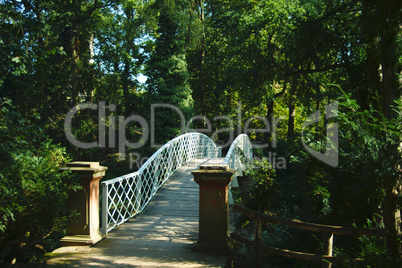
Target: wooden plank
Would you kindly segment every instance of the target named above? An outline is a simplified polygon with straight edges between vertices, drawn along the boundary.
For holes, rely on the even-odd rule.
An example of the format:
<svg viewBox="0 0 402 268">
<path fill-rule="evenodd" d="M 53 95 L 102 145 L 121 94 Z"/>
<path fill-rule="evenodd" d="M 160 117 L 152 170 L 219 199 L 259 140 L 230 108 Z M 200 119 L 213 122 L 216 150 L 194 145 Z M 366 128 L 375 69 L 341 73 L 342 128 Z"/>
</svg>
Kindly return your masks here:
<svg viewBox="0 0 402 268">
<path fill-rule="evenodd" d="M 260 245 L 261 245 L 262 231 L 262 226 L 263 222 L 261 219 L 257 219 L 255 224 L 255 235 L 254 242 L 258 244 L 259 245 L 255 248 L 256 258 L 256 267 L 262 267 L 262 253 Z"/>
<path fill-rule="evenodd" d="M 332 256 L 333 246 L 333 234 L 331 233 L 323 233 L 323 255 Z M 332 267 L 331 263 L 325 260 L 322 263 L 322 268 L 330 268 Z"/>
</svg>

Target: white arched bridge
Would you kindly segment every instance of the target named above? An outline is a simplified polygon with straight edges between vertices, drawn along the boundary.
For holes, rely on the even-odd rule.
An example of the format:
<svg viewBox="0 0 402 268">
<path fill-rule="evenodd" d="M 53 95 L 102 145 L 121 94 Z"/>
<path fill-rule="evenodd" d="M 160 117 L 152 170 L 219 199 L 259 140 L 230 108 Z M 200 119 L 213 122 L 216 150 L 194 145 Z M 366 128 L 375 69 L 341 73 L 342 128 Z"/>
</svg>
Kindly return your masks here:
<svg viewBox="0 0 402 268">
<path fill-rule="evenodd" d="M 192 252 L 192 246 L 198 239 L 199 193 L 199 187 L 195 182 L 191 172 L 198 169 L 202 164 L 209 163 L 227 166 L 236 171 L 230 186 L 237 186 L 236 176 L 241 175 L 246 167 L 245 163 L 253 157 L 251 144 L 247 135 L 241 134 L 233 141 L 225 158 L 221 157 L 221 149 L 207 136 L 200 133 L 193 132 L 181 135 L 170 141 L 160 148 L 135 172 L 126 175 L 102 182 L 101 206 L 101 223 L 102 233 L 106 238 L 91 248 L 60 248 L 54 251 L 48 265 L 98 266 L 173 267 L 179 266 L 194 267 L 222 267 L 225 263 L 226 257 L 198 252 Z M 229 189 L 229 203 L 233 202 Z"/>
</svg>

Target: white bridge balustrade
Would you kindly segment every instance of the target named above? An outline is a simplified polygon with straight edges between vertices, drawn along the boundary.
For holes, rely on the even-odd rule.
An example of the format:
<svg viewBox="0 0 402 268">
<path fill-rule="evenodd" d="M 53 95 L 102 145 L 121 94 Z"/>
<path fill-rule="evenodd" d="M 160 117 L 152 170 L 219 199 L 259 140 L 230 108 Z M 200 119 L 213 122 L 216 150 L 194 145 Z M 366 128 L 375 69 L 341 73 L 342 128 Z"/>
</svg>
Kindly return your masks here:
<svg viewBox="0 0 402 268">
<path fill-rule="evenodd" d="M 142 212 L 161 186 L 163 185 L 174 172 L 191 160 L 195 158 L 208 157 L 215 158 L 220 157 L 221 152 L 221 148 L 216 146 L 214 142 L 206 135 L 199 133 L 186 133 L 170 141 L 160 148 L 142 165 L 138 171 L 113 179 L 102 182 L 102 231 L 103 235 L 107 235 L 107 233 L 129 219 Z"/>
<path fill-rule="evenodd" d="M 102 214 L 102 232 L 104 236 L 110 231 L 131 218 L 142 212 L 162 185 L 174 174 L 174 172 L 193 159 L 205 157 L 217 158 L 221 156 L 221 148 L 216 146 L 214 142 L 207 136 L 203 134 L 194 132 L 182 135 L 168 142 L 152 155 L 138 171 L 106 181 L 102 182 L 102 198 L 101 202 Z M 234 178 L 230 186 L 237 187 L 237 176 L 241 176 L 243 171 L 247 168 L 247 164 L 253 156 L 251 143 L 247 135 L 241 134 L 233 142 L 223 162 L 223 164 L 236 171 Z M 229 190 L 229 203 L 233 205 L 233 200 L 231 192 Z"/>
<path fill-rule="evenodd" d="M 228 166 L 236 171 L 234 177 L 232 181 L 229 185 L 229 189 L 232 187 L 238 187 L 237 176 L 243 176 L 243 172 L 248 168 L 248 165 L 253 158 L 252 145 L 249 138 L 246 134 L 240 134 L 234 141 L 231 145 L 227 154 L 224 160 L 223 164 Z M 232 192 L 229 190 L 228 194 L 229 204 L 235 204 L 232 196 Z"/>
</svg>

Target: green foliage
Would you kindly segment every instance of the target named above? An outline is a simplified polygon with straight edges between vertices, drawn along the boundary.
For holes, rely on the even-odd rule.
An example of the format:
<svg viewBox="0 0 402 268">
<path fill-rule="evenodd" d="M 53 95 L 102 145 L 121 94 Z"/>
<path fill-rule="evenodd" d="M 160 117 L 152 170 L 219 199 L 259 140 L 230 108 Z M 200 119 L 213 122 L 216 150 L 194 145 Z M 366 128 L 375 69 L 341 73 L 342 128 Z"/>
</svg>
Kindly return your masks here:
<svg viewBox="0 0 402 268">
<path fill-rule="evenodd" d="M 244 205 L 249 208 L 264 213 L 271 210 L 270 204 L 272 199 L 275 195 L 275 171 L 271 164 L 265 159 L 258 160 L 253 160 L 246 174 L 248 176 L 252 179 L 252 183 L 250 188 L 245 191 L 243 191 L 239 197 L 240 201 L 244 202 Z"/>
<path fill-rule="evenodd" d="M 0 263 L 5 264 L 9 263 L 15 259 L 19 262 L 32 260 L 35 256 L 35 251 L 39 248 L 50 250 L 49 246 L 56 246 L 47 244 L 50 238 L 64 230 L 66 222 L 72 215 L 66 208 L 66 203 L 68 192 L 76 189 L 77 185 L 70 175 L 64 172 L 59 172 L 59 168 L 69 162 L 64 148 L 53 144 L 51 140 L 42 136 L 41 130 L 33 125 L 33 119 L 28 119 L 15 112 L 11 102 L 7 99 L 2 99 L 0 109 L 0 138 L 1 142 L 0 151 L 1 156 L 0 163 L 0 192 L 2 197 L 0 207 L 1 214 L 0 223 Z"/>
<path fill-rule="evenodd" d="M 371 107 L 370 110 L 363 110 L 349 94 L 344 94 L 339 100 L 339 111 L 337 115 L 337 119 L 339 130 L 339 164 L 337 168 L 330 167 L 311 156 L 298 146 L 294 150 L 291 146 L 283 151 L 283 144 L 278 144 L 282 149 L 277 148 L 281 153 L 291 155 L 286 170 L 273 170 L 260 165 L 261 162 L 255 162 L 257 168 L 250 169 L 249 175 L 253 177 L 254 185 L 251 189 L 241 194 L 241 200 L 247 207 L 283 217 L 301 219 L 305 221 L 333 225 L 350 226 L 370 228 L 385 228 L 383 217 L 390 213 L 385 206 L 387 189 L 398 184 L 400 174 L 398 168 L 401 164 L 402 159 L 399 147 L 401 143 L 401 123 L 400 104 L 395 106 L 398 116 L 394 119 L 387 119 L 383 113 Z M 358 257 L 365 258 L 369 263 L 371 267 L 389 266 L 395 265 L 395 260 L 390 259 L 386 237 L 353 237 L 337 235 L 334 252 L 337 256 Z M 320 236 L 316 239 L 313 233 L 309 234 L 286 228 L 282 230 L 274 226 L 268 226 L 266 230 L 269 234 L 269 244 L 288 248 L 303 244 L 301 251 L 315 252 L 319 246 Z M 317 136 L 321 140 L 321 133 L 315 132 L 311 137 Z M 274 174 L 276 180 L 268 179 Z M 283 230 L 287 230 L 286 236 Z"/>
<path fill-rule="evenodd" d="M 355 251 L 361 258 L 365 259 L 370 263 L 371 267 L 381 267 L 387 265 L 388 261 L 387 258 L 386 245 L 384 237 L 372 236 L 362 236 L 358 238 L 358 243 Z M 367 223 L 363 226 L 366 228 L 384 228 L 383 219 L 378 215 L 374 215 L 377 217 L 373 219 L 367 219 Z"/>
<path fill-rule="evenodd" d="M 397 167 L 401 162 L 401 155 L 398 147 L 401 141 L 401 118 L 393 119 L 388 119 L 380 112 L 371 107 L 370 110 L 362 110 L 350 96 L 346 95 L 340 103 L 340 112 L 338 118 L 339 122 L 340 138 L 339 152 L 340 156 L 340 165 L 337 169 L 330 172 L 329 176 L 332 177 L 330 183 L 333 194 L 332 201 L 338 213 L 345 214 L 341 218 L 345 220 L 347 215 L 351 215 L 349 221 L 361 225 L 365 223 L 365 218 L 371 218 L 369 216 L 383 200 L 385 194 L 385 190 L 389 185 L 393 185 L 398 181 Z M 357 194 L 360 198 L 357 200 L 352 196 Z"/>
<path fill-rule="evenodd" d="M 278 147 L 262 151 L 260 158 L 272 153 L 287 159 L 287 169 L 275 171 L 266 160 L 255 161 L 256 168 L 250 171 L 255 185 L 241 195 L 242 201 L 252 208 L 282 216 L 323 223 L 364 226 L 368 220 L 378 222 L 379 214 L 387 224 L 393 211 L 402 198 L 397 196 L 387 199 L 398 181 L 396 168 L 400 160 L 401 106 L 393 107 L 394 101 L 400 98 L 400 75 L 402 66 L 401 1 L 298 0 L 211 0 L 207 1 L 173 0 L 138 1 L 133 0 L 65 1 L 35 0 L 29 1 L 1 0 L 0 5 L 0 95 L 1 101 L 0 148 L 1 192 L 26 201 L 21 205 L 14 199 L 3 201 L 1 230 L 5 232 L 33 207 L 40 214 L 44 188 L 62 201 L 66 199 L 62 193 L 69 187 L 59 174 L 50 175 L 66 158 L 63 149 L 49 140 L 64 144 L 75 159 L 106 161 L 117 168 L 108 174 L 123 173 L 114 148 L 95 148 L 88 150 L 73 147 L 66 141 L 63 125 L 66 114 L 76 104 L 85 102 L 115 104 L 116 110 L 107 112 L 107 116 L 140 115 L 155 127 L 156 144 L 162 144 L 180 133 L 180 116 L 170 108 L 158 108 L 153 123 L 149 115 L 150 105 L 160 103 L 173 105 L 181 110 L 187 120 L 193 113 L 210 119 L 212 132 L 221 130 L 215 139 L 228 141 L 229 132 L 244 127 L 246 120 L 254 116 L 272 121 L 272 116 L 281 117 L 276 135 Z M 327 121 L 303 130 L 306 141 L 299 138 L 304 120 L 314 112 L 336 99 L 340 99 L 339 126 L 339 167 L 331 168 L 309 155 L 300 144 L 306 142 L 317 151 L 325 152 Z M 90 142 L 100 140 L 98 112 L 86 110 L 78 112 L 73 121 L 73 133 L 78 140 Z M 354 246 L 356 255 L 383 257 L 382 241 L 363 238 L 339 241 L 338 254 L 347 254 Z M 284 245 L 303 241 L 307 248 L 317 248 L 317 240 L 284 228 L 272 227 L 272 231 L 280 233 L 277 237 L 269 233 L 269 239 Z M 144 131 L 137 123 L 127 125 L 127 139 L 135 143 Z M 255 144 L 271 144 L 273 133 L 255 133 L 249 133 Z M 154 150 L 145 148 L 127 151 L 149 156 Z M 144 72 L 149 76 L 145 84 L 139 84 L 137 75 Z M 261 120 L 253 120 L 249 127 L 266 128 Z M 205 128 L 204 120 L 195 120 L 194 128 Z M 231 121 L 220 119 L 212 120 L 218 116 L 227 116 Z M 112 121 L 105 119 L 107 131 Z M 8 247 L 9 256 L 17 253 Z M 238 119 L 239 109 L 243 116 Z M 60 193 L 54 191 L 59 185 Z"/>
<path fill-rule="evenodd" d="M 162 1 L 156 1 L 154 8 L 160 12 L 158 22 L 157 37 L 155 43 L 155 48 L 148 64 L 147 75 L 149 76 L 148 91 L 148 100 L 149 104 L 160 104 L 158 103 L 173 105 L 178 108 L 183 112 L 185 116 L 190 114 L 193 103 L 191 95 L 191 90 L 188 83 L 189 74 L 187 68 L 187 63 L 185 59 L 185 41 L 180 22 L 183 13 L 186 9 L 186 1 Z M 180 119 L 176 113 L 170 108 L 164 108 L 163 112 L 158 112 L 153 121 L 155 124 L 155 130 L 158 134 L 156 140 L 156 144 L 162 144 L 175 137 L 180 133 Z"/>
<path fill-rule="evenodd" d="M 331 168 L 307 155 L 297 158 L 291 165 L 302 165 L 311 189 L 307 191 L 306 199 L 311 201 L 308 212 L 313 216 L 313 221 L 327 224 L 349 226 L 384 228 L 385 217 L 394 217 L 394 210 L 390 211 L 387 207 L 387 189 L 392 188 L 397 184 L 400 177 L 398 169 L 402 159 L 399 148 L 401 141 L 401 127 L 400 106 L 394 106 L 399 116 L 392 119 L 387 118 L 383 113 L 372 106 L 379 107 L 380 98 L 373 99 L 368 109 L 362 109 L 355 99 L 351 98 L 351 94 L 344 94 L 339 100 L 339 110 L 337 119 L 339 130 L 339 165 L 335 168 Z M 339 254 L 351 257 L 367 257 L 372 254 L 368 259 L 372 267 L 387 266 L 396 264 L 389 257 L 390 252 L 385 250 L 386 237 L 347 237 L 339 236 L 336 245 Z M 304 209 L 299 213 L 306 214 Z"/>
</svg>

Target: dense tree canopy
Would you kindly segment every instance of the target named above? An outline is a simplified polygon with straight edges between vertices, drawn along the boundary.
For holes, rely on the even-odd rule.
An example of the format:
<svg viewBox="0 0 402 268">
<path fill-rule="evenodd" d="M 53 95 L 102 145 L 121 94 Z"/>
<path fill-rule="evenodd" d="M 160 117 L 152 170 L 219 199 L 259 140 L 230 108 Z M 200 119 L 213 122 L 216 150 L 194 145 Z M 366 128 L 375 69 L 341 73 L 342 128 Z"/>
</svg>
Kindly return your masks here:
<svg viewBox="0 0 402 268">
<path fill-rule="evenodd" d="M 127 148 L 126 154 L 134 152 L 147 157 L 156 149 L 149 145 L 160 145 L 185 131 L 182 125 L 195 116 L 189 128 L 202 130 L 218 142 L 226 145 L 247 125 L 248 129 L 267 129 L 266 120 L 270 125 L 269 131 L 252 130 L 249 134 L 255 145 L 269 144 L 268 148 L 256 152 L 262 159 L 273 153 L 287 160 L 286 170 L 269 171 L 270 180 L 245 202 L 253 208 L 295 218 L 304 217 L 309 221 L 361 227 L 374 222 L 387 229 L 389 234 L 384 241 L 349 240 L 340 242 L 338 253 L 347 255 L 349 251 L 367 257 L 371 250 L 385 248 L 381 260 L 392 264 L 400 257 L 400 223 L 394 217 L 401 204 L 401 156 L 402 2 L 394 0 L 323 0 L 149 0 L 0 0 L 0 152 L 0 191 L 9 200 L 0 207 L 0 257 L 6 261 L 27 260 L 24 254 L 30 247 L 3 247 L 17 227 L 23 233 L 34 231 L 19 223 L 30 196 L 36 193 L 39 203 L 45 188 L 62 202 L 66 191 L 75 185 L 66 185 L 61 176 L 51 176 L 51 171 L 66 161 L 65 150 L 71 158 L 79 160 L 110 161 L 116 158 L 121 140 L 119 125 L 125 127 L 124 138 L 147 146 Z M 335 120 L 339 126 L 338 166 L 331 167 L 309 155 L 303 143 L 324 154 L 327 140 L 326 129 Z M 65 211 L 55 211 L 54 215 L 36 224 L 42 228 L 30 239 L 20 236 L 17 244 L 33 245 L 50 236 L 51 224 L 62 227 L 69 214 Z M 97 110 L 86 109 L 76 113 L 72 127 L 74 137 L 79 141 L 97 142 L 97 146 L 87 150 L 71 145 L 66 138 L 64 122 L 68 112 L 75 106 L 83 103 L 97 104 Z M 335 101 L 340 103 L 335 119 L 325 119 L 308 128 L 303 125 L 310 115 Z M 145 120 L 124 121 L 134 115 Z M 26 185 L 36 185 L 35 191 L 26 191 Z M 98 141 L 103 134 L 107 137 L 105 145 Z M 101 102 L 107 111 L 100 117 Z M 13 176 L 18 178 L 14 186 L 9 183 Z M 122 172 L 121 163 L 111 162 L 120 165 L 115 174 Z M 52 192 L 56 184 L 60 186 L 59 192 Z M 140 74 L 145 75 L 147 81 L 139 80 Z M 28 172 L 36 172 L 34 177 L 27 177 Z M 50 178 L 48 185 L 41 177 Z"/>
</svg>

